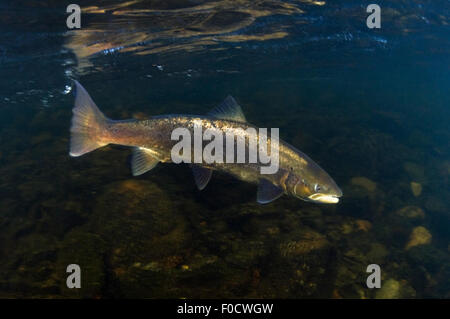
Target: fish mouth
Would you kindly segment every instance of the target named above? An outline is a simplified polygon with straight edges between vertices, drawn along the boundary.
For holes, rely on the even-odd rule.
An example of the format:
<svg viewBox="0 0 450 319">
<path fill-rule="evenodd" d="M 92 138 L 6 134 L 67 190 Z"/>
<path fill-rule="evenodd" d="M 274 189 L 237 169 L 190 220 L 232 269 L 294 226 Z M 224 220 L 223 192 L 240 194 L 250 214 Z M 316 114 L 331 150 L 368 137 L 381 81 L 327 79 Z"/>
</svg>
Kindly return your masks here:
<svg viewBox="0 0 450 319">
<path fill-rule="evenodd" d="M 316 193 L 309 196 L 308 199 L 313 200 L 311 201 L 317 202 L 329 204 L 335 204 L 339 202 L 339 196 L 335 195 L 325 194 L 320 193 Z"/>
</svg>

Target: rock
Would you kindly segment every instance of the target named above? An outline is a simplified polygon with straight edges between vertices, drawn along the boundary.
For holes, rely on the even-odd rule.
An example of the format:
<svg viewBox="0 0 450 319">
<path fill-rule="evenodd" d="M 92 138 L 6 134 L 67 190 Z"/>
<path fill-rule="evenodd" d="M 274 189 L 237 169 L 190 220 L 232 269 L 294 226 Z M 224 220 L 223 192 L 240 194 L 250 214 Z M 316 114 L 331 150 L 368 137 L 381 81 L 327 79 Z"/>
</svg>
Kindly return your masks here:
<svg viewBox="0 0 450 319">
<path fill-rule="evenodd" d="M 353 231 L 353 225 L 350 223 L 345 223 L 341 225 L 341 232 L 346 235 L 352 233 Z"/>
<path fill-rule="evenodd" d="M 396 280 L 391 278 L 381 283 L 381 288 L 376 291 L 375 298 L 378 299 L 407 299 L 416 297 L 416 292 L 410 285 L 406 280 Z"/>
<path fill-rule="evenodd" d="M 376 188 L 376 183 L 369 179 L 365 177 L 353 177 L 351 180 L 351 184 L 354 185 L 362 187 L 368 191 L 371 192 L 375 192 Z"/>
<path fill-rule="evenodd" d="M 422 191 L 422 185 L 419 183 L 415 182 L 411 182 L 410 184 L 411 190 L 414 196 L 417 197 L 421 195 Z"/>
<path fill-rule="evenodd" d="M 363 230 L 361 231 L 367 232 L 371 229 L 372 225 L 369 221 L 360 219 L 359 219 L 355 221 L 355 225 L 356 224 L 358 230 Z"/>
<path fill-rule="evenodd" d="M 376 293 L 376 298 L 379 299 L 396 299 L 400 298 L 400 289 L 401 287 L 400 282 L 394 279 L 388 279 L 388 280 L 383 283 L 382 283 L 381 287 Z"/>
<path fill-rule="evenodd" d="M 414 228 L 410 236 L 410 237 L 409 241 L 405 247 L 406 251 L 407 250 L 415 246 L 428 244 L 431 242 L 432 236 L 428 230 L 423 226 L 419 226 Z"/>
<path fill-rule="evenodd" d="M 349 221 L 340 225 L 340 231 L 341 233 L 346 235 L 352 233 L 356 231 L 362 231 L 367 232 L 371 229 L 372 225 L 369 221 L 361 219 L 360 219 L 353 221 Z"/>
<path fill-rule="evenodd" d="M 328 243 L 327 239 L 321 234 L 317 232 L 312 231 L 308 231 L 302 236 L 301 240 L 295 241 L 291 241 L 284 243 L 280 244 L 280 249 L 281 255 L 287 257 L 306 254 L 312 251 L 324 248 Z"/>
<path fill-rule="evenodd" d="M 418 218 L 422 219 L 425 218 L 425 212 L 420 207 L 414 206 L 406 206 L 394 212 L 400 216 L 412 219 L 416 219 Z"/>
</svg>

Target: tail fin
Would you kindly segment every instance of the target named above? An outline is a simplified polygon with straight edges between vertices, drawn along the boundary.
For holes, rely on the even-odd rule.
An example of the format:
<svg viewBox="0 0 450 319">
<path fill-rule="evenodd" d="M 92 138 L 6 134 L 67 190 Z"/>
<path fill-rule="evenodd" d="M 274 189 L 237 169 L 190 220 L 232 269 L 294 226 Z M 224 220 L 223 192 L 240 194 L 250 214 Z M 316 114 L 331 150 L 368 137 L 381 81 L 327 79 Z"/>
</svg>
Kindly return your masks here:
<svg viewBox="0 0 450 319">
<path fill-rule="evenodd" d="M 70 130 L 71 134 L 70 147 L 70 155 L 76 157 L 92 151 L 109 143 L 101 142 L 101 136 L 106 124 L 109 120 L 98 108 L 82 85 L 75 80 L 76 92 L 75 105 L 72 111 L 73 113 L 72 122 Z"/>
</svg>

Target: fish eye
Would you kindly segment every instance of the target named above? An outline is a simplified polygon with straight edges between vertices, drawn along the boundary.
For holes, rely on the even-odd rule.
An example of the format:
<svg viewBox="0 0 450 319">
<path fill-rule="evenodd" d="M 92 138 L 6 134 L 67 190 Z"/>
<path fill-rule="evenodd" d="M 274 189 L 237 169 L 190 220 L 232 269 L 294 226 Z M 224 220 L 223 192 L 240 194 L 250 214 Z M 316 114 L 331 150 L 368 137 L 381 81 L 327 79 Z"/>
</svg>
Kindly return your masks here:
<svg viewBox="0 0 450 319">
<path fill-rule="evenodd" d="M 317 192 L 318 192 L 322 189 L 320 185 L 319 184 L 315 184 L 314 187 L 314 191 Z"/>
</svg>

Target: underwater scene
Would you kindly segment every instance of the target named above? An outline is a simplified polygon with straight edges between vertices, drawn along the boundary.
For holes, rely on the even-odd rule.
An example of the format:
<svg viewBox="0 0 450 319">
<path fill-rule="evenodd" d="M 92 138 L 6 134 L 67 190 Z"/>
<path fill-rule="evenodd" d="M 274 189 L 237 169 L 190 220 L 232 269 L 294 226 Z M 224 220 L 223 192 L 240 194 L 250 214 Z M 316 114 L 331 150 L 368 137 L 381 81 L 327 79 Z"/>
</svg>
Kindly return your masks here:
<svg viewBox="0 0 450 319">
<path fill-rule="evenodd" d="M 380 11 L 367 9 L 377 1 L 347 0 L 136 0 L 0 1 L 0 298 L 342 298 L 347 299 L 450 298 L 450 2 L 446 0 L 393 0 L 378 2 Z M 85 114 L 76 101 L 85 92 L 96 104 L 89 110 L 104 121 L 136 119 L 128 122 L 113 122 L 123 125 L 170 114 L 207 115 L 230 95 L 239 104 L 246 121 L 259 128 L 277 128 L 288 149 L 321 166 L 310 174 L 329 177 L 329 184 L 314 185 L 307 197 L 291 195 L 300 191 L 299 180 L 311 178 L 298 174 L 292 190 L 287 186 L 274 196 L 255 183 L 215 169 L 207 186 L 200 191 L 189 164 L 166 162 L 148 166 L 137 175 L 131 144 L 93 141 L 74 152 L 74 134 L 90 134 L 76 131 L 76 116 Z M 68 287 L 69 265 L 78 265 L 81 270 L 81 289 Z M 367 286 L 375 266 L 380 270 L 380 288 Z M 79 27 L 70 23 L 76 21 L 68 7 L 72 2 L 81 8 Z M 114 130 L 115 137 L 135 138 L 129 129 Z M 374 27 L 367 17 L 380 12 L 380 25 Z M 292 181 L 289 171 L 282 181 Z"/>
</svg>

